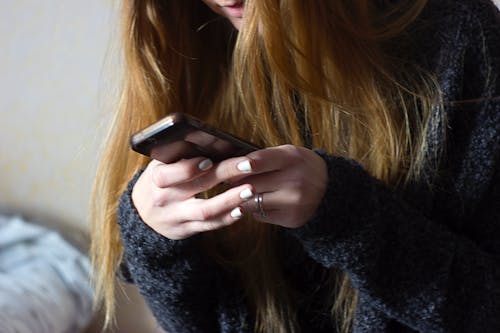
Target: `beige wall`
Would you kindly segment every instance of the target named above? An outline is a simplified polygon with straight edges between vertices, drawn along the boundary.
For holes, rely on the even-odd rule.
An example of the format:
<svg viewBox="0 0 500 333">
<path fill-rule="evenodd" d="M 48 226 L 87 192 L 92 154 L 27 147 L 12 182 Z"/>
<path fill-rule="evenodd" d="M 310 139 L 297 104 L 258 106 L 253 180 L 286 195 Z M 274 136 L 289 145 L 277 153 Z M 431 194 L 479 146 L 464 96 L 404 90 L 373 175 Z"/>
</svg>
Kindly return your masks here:
<svg viewBox="0 0 500 333">
<path fill-rule="evenodd" d="M 63 224 L 64 231 L 79 229 L 88 230 L 88 203 L 97 160 L 98 151 L 109 120 L 108 116 L 114 93 L 117 88 L 116 58 L 117 0 L 103 0 L 69 1 L 65 0 L 1 0 L 0 18 L 0 214 L 5 212 L 21 214 L 31 220 L 54 226 Z M 134 288 L 129 288 L 130 297 L 120 296 L 118 323 L 120 327 L 113 331 L 128 333 L 141 332 L 156 332 L 155 324 Z M 95 324 L 89 332 L 101 332 Z"/>
<path fill-rule="evenodd" d="M 70 223 L 83 225 L 87 223 L 88 201 L 96 162 L 97 148 L 107 122 L 104 109 L 110 90 L 108 70 L 103 69 L 105 57 L 108 53 L 112 27 L 116 18 L 116 12 L 111 5 L 112 1 L 2 0 L 0 16 L 0 74 L 0 208 L 35 216 L 51 216 Z"/>
</svg>

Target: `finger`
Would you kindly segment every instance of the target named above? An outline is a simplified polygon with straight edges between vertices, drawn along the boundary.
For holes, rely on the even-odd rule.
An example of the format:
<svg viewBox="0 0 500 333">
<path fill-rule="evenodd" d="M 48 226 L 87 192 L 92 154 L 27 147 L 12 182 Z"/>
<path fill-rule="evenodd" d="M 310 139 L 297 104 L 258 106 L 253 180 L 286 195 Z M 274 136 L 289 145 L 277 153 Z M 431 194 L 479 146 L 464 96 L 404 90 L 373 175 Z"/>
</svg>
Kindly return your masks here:
<svg viewBox="0 0 500 333">
<path fill-rule="evenodd" d="M 206 191 L 211 189 L 220 184 L 220 181 L 210 173 L 206 173 L 184 182 L 171 185 L 164 187 L 154 187 L 152 194 L 156 206 L 164 206 L 167 202 L 184 201 Z M 170 172 L 173 170 L 169 168 Z"/>
<path fill-rule="evenodd" d="M 252 198 L 253 199 L 243 203 L 243 208 L 248 212 L 255 212 L 257 213 L 262 211 L 266 212 L 279 211 L 287 212 L 289 215 L 293 212 L 299 212 L 310 205 L 310 200 L 303 192 L 292 190 L 284 190 L 268 192 L 259 192 L 255 186 L 256 195 Z M 258 204 L 259 195 L 261 198 Z"/>
<path fill-rule="evenodd" d="M 243 157 L 228 159 L 219 163 L 213 170 L 219 181 L 232 182 L 241 182 L 243 178 L 249 175 L 265 173 L 281 170 L 304 160 L 303 151 L 307 148 L 298 147 L 290 145 L 285 145 L 258 150 Z"/>
<path fill-rule="evenodd" d="M 278 204 L 278 203 L 271 200 L 274 196 L 271 192 L 265 193 L 259 192 L 261 193 L 256 193 L 252 200 L 249 200 L 243 203 L 242 206 L 246 212 L 255 213 L 261 213 L 263 216 L 267 212 L 283 208 L 283 206 Z"/>
<path fill-rule="evenodd" d="M 170 220 L 165 220 L 153 226 L 152 227 L 159 233 L 173 240 L 178 240 L 187 238 L 199 233 L 219 229 L 232 224 L 242 218 L 244 214 L 242 207 L 237 207 L 228 212 L 216 218 L 202 221 L 196 221 L 182 222 Z"/>
<path fill-rule="evenodd" d="M 226 182 L 235 182 L 251 174 L 256 174 L 269 172 L 279 170 L 284 167 L 289 165 L 292 158 L 297 160 L 298 153 L 295 153 L 299 147 L 288 145 L 283 146 L 273 147 L 253 152 L 243 157 L 236 157 L 222 161 L 213 168 L 213 182 L 217 183 Z"/>
<path fill-rule="evenodd" d="M 243 209 L 240 207 L 236 207 L 228 213 L 223 214 L 217 219 L 213 219 L 201 221 L 193 221 L 183 224 L 184 232 L 188 234 L 193 235 L 199 233 L 212 231 L 220 229 L 229 226 L 233 224 L 240 219 L 243 215 Z"/>
<path fill-rule="evenodd" d="M 283 145 L 259 150 L 249 153 L 246 157 L 251 160 L 252 173 L 264 173 L 283 169 L 288 167 L 292 164 L 295 164 L 303 160 L 303 153 L 300 152 L 306 149 L 306 148 L 289 145 Z"/>
<path fill-rule="evenodd" d="M 281 186 L 286 183 L 290 179 L 289 175 L 282 172 L 276 171 L 272 171 L 267 173 L 252 175 L 247 176 L 237 181 L 231 182 L 231 185 L 236 186 L 243 184 L 251 184 L 254 186 L 256 193 L 261 193 L 270 192 L 274 191 L 279 190 L 278 186 Z"/>
<path fill-rule="evenodd" d="M 295 205 L 293 200 L 280 200 L 280 193 L 270 192 L 272 193 L 260 193 L 255 195 L 254 199 L 247 202 L 245 207 L 246 211 L 251 212 L 254 218 L 259 221 L 293 228 L 302 225 L 303 217 L 303 210 Z"/>
<path fill-rule="evenodd" d="M 188 142 L 184 140 L 178 140 L 171 142 L 163 142 L 160 144 L 153 147 L 150 153 L 151 157 L 164 163 L 169 164 L 173 163 L 182 159 L 188 159 L 196 157 L 205 156 L 199 149 L 197 149 L 198 146 L 192 143 Z"/>
<path fill-rule="evenodd" d="M 267 223 L 284 226 L 285 227 L 293 227 L 295 226 L 290 226 L 289 217 L 289 213 L 278 210 L 273 210 L 275 211 L 270 211 L 263 215 L 257 212 L 252 213 L 253 218 L 258 221 L 260 222 Z"/>
<path fill-rule="evenodd" d="M 190 206 L 186 207 L 187 209 L 186 213 L 183 217 L 186 221 L 182 226 L 186 234 L 192 234 L 214 230 L 227 226 L 241 218 L 243 214 L 242 204 L 252 198 L 254 194 L 253 188 L 247 184 L 246 185 L 231 189 L 210 199 L 195 199 L 190 201 Z"/>
<path fill-rule="evenodd" d="M 170 164 L 156 163 L 153 165 L 152 176 L 152 181 L 157 187 L 162 188 L 170 187 L 177 184 L 188 182 L 201 176 L 214 166 L 211 160 L 203 157 L 199 157 L 191 159 L 181 160 L 175 163 Z"/>
<path fill-rule="evenodd" d="M 245 158 L 239 158 L 242 163 L 243 167 L 236 165 L 231 165 L 227 163 L 223 168 L 218 167 L 214 172 L 209 173 L 208 170 L 213 169 L 213 164 L 211 160 L 200 157 L 200 158 L 185 160 L 170 164 L 165 164 L 157 161 L 153 168 L 152 174 L 153 182 L 159 188 L 168 188 L 176 192 L 175 198 L 184 199 L 208 190 L 223 182 L 226 179 L 238 174 L 246 173 L 245 168 L 251 168 L 244 165 L 251 163 Z"/>
<path fill-rule="evenodd" d="M 222 193 L 208 199 L 202 199 L 194 198 L 173 204 L 167 213 L 170 219 L 174 220 L 183 221 L 183 223 L 188 223 L 192 221 L 203 221 L 212 220 L 220 216 L 225 213 L 229 212 L 233 209 L 240 206 L 245 202 L 251 199 L 254 195 L 254 188 L 250 185 L 246 184 L 238 187 L 232 188 Z"/>
<path fill-rule="evenodd" d="M 230 179 L 237 177 L 246 176 L 250 173 L 252 169 L 251 165 L 252 161 L 245 157 L 239 157 L 235 158 L 229 159 L 217 164 L 211 168 L 210 172 L 205 172 L 197 177 L 193 177 L 190 181 L 186 181 L 178 184 L 183 191 L 196 194 L 212 188 L 219 184 L 223 183 Z"/>
</svg>

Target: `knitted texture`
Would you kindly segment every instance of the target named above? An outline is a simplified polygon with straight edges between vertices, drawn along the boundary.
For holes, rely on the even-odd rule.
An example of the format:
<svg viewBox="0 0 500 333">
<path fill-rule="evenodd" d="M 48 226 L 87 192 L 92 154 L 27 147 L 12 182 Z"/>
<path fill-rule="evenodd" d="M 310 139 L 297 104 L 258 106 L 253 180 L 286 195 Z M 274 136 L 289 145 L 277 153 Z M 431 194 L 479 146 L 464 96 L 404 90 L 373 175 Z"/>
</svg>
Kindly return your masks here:
<svg viewBox="0 0 500 333">
<path fill-rule="evenodd" d="M 280 229 L 279 246 L 284 253 L 293 253 L 293 258 L 284 258 L 284 268 L 298 292 L 309 293 L 298 306 L 298 323 L 303 332 L 333 332 L 335 327 L 322 304 L 326 273 L 333 267 L 348 273 L 360 296 L 353 332 L 500 332 L 500 78 L 500 13 L 490 0 L 431 0 L 412 30 L 417 49 L 416 61 L 423 67 L 437 75 L 443 93 L 446 116 L 446 140 L 439 140 L 440 117 L 436 117 L 429 133 L 429 149 L 441 155 L 435 176 L 415 183 L 404 190 L 391 189 L 372 177 L 356 162 L 317 151 L 327 164 L 329 177 L 327 191 L 315 215 L 305 226 L 294 230 Z M 158 234 L 141 221 L 129 197 L 137 176 L 122 197 L 119 210 L 119 221 L 124 249 L 124 275 L 138 286 L 161 326 L 169 332 L 252 332 L 255 324 L 254 312 L 248 305 L 237 277 L 214 263 L 202 250 L 198 236 L 179 241 L 170 240 Z"/>
</svg>

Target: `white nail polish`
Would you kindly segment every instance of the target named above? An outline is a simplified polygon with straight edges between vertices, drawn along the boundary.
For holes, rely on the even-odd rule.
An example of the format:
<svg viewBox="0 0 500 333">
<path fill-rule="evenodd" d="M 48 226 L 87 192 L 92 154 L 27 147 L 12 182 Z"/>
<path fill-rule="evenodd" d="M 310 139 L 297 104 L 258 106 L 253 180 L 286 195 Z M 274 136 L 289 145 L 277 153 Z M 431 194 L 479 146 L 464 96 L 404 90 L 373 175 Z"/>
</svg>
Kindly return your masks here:
<svg viewBox="0 0 500 333">
<path fill-rule="evenodd" d="M 236 218 L 240 218 L 243 214 L 242 210 L 240 210 L 242 209 L 238 207 L 234 209 L 230 212 L 231 217 Z"/>
<path fill-rule="evenodd" d="M 251 198 L 255 195 L 254 194 L 250 188 L 247 188 L 240 192 L 240 198 L 246 200 Z"/>
<path fill-rule="evenodd" d="M 250 172 L 252 171 L 252 167 L 251 166 L 250 161 L 246 160 L 241 162 L 237 165 L 238 170 L 245 172 Z"/>
<path fill-rule="evenodd" d="M 213 165 L 212 161 L 210 159 L 206 159 L 202 161 L 198 164 L 198 166 L 200 170 L 205 171 L 211 168 Z"/>
</svg>

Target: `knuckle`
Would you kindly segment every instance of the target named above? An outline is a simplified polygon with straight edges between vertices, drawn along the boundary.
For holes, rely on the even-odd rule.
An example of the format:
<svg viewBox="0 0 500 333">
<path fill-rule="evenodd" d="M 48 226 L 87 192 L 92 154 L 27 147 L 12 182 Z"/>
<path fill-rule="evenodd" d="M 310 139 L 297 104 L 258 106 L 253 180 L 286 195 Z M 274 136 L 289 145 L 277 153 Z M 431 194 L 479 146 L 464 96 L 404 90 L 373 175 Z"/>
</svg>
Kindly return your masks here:
<svg viewBox="0 0 500 333">
<path fill-rule="evenodd" d="M 224 181 L 232 178 L 240 174 L 242 172 L 237 169 L 239 168 L 233 164 L 235 163 L 229 162 L 223 162 L 225 161 L 221 162 L 216 172 L 216 176 L 220 181 Z"/>
<path fill-rule="evenodd" d="M 178 177 L 178 178 L 185 179 L 190 179 L 194 178 L 197 174 L 198 173 L 197 170 L 194 165 L 190 164 L 183 164 L 177 171 L 176 169 L 176 173 Z"/>
<path fill-rule="evenodd" d="M 162 191 L 158 189 L 154 189 L 151 194 L 151 202 L 152 206 L 159 207 L 164 206 L 166 202 L 166 197 L 164 191 Z"/>
<path fill-rule="evenodd" d="M 174 184 L 178 182 L 182 182 L 196 177 L 198 173 L 196 168 L 192 165 L 188 163 L 178 163 L 180 164 L 166 166 L 162 164 L 155 165 L 152 170 L 152 180 L 155 185 L 159 187 L 166 187 Z"/>
<path fill-rule="evenodd" d="M 298 150 L 297 146 L 291 145 L 292 144 L 287 144 L 282 147 L 289 153 L 287 154 L 293 155 L 297 153 L 298 151 Z"/>
<path fill-rule="evenodd" d="M 205 191 L 210 188 L 208 180 L 204 177 L 197 177 L 199 178 L 195 178 L 192 182 L 194 189 L 199 193 Z"/>
<path fill-rule="evenodd" d="M 302 201 L 304 198 L 304 196 L 301 191 L 292 191 L 288 194 L 289 198 L 289 199 L 294 206 L 298 206 Z"/>
<path fill-rule="evenodd" d="M 206 221 L 206 222 L 202 224 L 204 229 L 204 231 L 209 232 L 207 231 L 212 231 L 218 229 L 218 225 L 214 222 L 210 221 Z"/>
<path fill-rule="evenodd" d="M 240 200 L 244 200 L 238 196 L 234 195 L 233 195 L 226 197 L 222 202 L 223 207 L 232 207 L 236 205 L 242 201 Z"/>
<path fill-rule="evenodd" d="M 231 179 L 234 175 L 235 177 L 236 173 L 233 168 L 229 167 L 230 166 L 225 166 L 221 171 L 222 178 L 226 180 L 227 179 Z"/>
<path fill-rule="evenodd" d="M 288 158 L 293 162 L 301 161 L 302 159 L 301 149 L 300 147 L 288 144 L 284 146 Z"/>
<path fill-rule="evenodd" d="M 157 160 L 153 159 L 148 163 L 148 164 L 146 168 L 146 170 L 152 170 L 158 166 L 158 165 L 162 165 L 163 163 Z"/>
<path fill-rule="evenodd" d="M 166 182 L 165 176 L 163 171 L 162 168 L 158 167 L 161 165 L 156 165 L 152 170 L 151 175 L 152 183 L 158 187 L 163 187 Z"/>
<path fill-rule="evenodd" d="M 300 168 L 294 167 L 296 168 L 291 168 L 289 171 L 291 181 L 293 186 L 301 188 L 300 187 L 303 183 L 307 176 Z"/>
<path fill-rule="evenodd" d="M 213 217 L 213 212 L 210 208 L 209 206 L 204 205 L 200 207 L 198 211 L 198 219 L 202 221 L 206 221 Z"/>
</svg>

